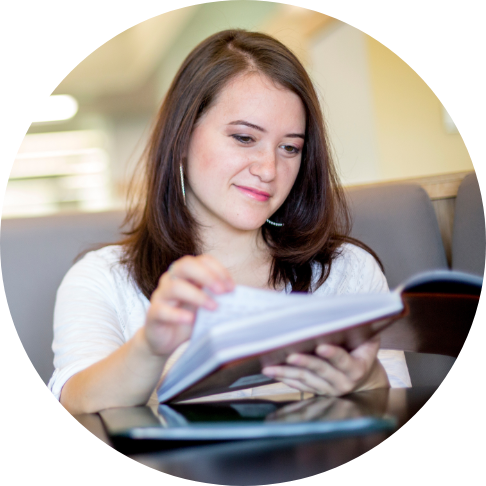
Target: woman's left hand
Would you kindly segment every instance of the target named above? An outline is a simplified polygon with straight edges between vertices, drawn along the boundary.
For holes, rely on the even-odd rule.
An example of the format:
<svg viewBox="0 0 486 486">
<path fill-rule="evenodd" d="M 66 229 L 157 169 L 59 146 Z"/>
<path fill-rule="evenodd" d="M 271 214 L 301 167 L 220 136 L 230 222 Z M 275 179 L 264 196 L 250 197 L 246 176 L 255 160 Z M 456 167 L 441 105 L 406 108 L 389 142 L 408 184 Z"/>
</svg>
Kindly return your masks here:
<svg viewBox="0 0 486 486">
<path fill-rule="evenodd" d="M 379 388 L 390 387 L 385 370 L 377 358 L 380 341 L 379 337 L 375 337 L 356 348 L 350 353 L 341 347 L 327 344 L 319 345 L 315 351 L 315 355 L 301 354 L 292 354 L 287 357 L 286 365 L 268 366 L 263 369 L 262 373 L 299 390 L 320 395 L 339 396 L 353 392 Z"/>
</svg>

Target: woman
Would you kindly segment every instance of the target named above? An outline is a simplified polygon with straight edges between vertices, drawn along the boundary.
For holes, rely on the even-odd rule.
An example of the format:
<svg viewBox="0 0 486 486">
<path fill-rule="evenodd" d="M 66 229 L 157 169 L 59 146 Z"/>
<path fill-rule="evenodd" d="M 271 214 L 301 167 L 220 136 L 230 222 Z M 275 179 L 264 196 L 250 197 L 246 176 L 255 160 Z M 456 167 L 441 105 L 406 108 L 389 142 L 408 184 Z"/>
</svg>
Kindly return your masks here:
<svg viewBox="0 0 486 486">
<path fill-rule="evenodd" d="M 236 283 L 281 291 L 317 292 L 326 295 L 355 292 L 379 292 L 388 290 L 385 278 L 368 248 L 350 237 L 346 205 L 333 168 L 318 99 L 307 73 L 293 54 L 279 42 L 263 34 L 232 30 L 215 34 L 196 47 L 181 66 L 162 105 L 145 155 L 146 165 L 144 197 L 128 216 L 132 229 L 122 243 L 90 253 L 69 271 L 58 292 L 55 314 L 55 371 L 49 386 L 71 413 L 92 412 L 115 406 L 131 406 L 146 403 L 158 383 L 169 356 L 190 338 L 198 307 L 217 308 L 205 289 L 218 293 L 230 292 Z M 319 394 L 340 395 L 353 391 L 389 386 L 386 372 L 377 357 L 379 339 L 373 339 L 350 353 L 337 346 L 320 345 L 313 356 L 296 354 L 289 356 L 286 365 L 264 368 L 263 373 L 297 389 Z"/>
</svg>

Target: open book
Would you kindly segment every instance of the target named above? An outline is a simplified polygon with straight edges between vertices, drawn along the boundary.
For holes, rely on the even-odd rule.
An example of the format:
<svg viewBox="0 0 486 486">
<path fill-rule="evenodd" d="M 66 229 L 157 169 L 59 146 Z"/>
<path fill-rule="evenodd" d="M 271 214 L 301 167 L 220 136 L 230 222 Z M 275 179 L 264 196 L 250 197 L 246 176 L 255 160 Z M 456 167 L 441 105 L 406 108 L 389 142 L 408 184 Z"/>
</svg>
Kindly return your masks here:
<svg viewBox="0 0 486 486">
<path fill-rule="evenodd" d="M 333 343 L 352 350 L 378 333 L 408 312 L 402 296 L 408 292 L 431 294 L 479 295 L 482 284 L 481 278 L 459 272 L 445 271 L 420 273 L 389 293 L 343 295 L 326 297 L 303 293 L 288 294 L 239 286 L 231 293 L 212 296 L 219 303 L 216 311 L 200 309 L 189 345 L 167 374 L 158 391 L 159 402 L 180 401 L 208 395 L 266 384 L 274 381 L 260 373 L 264 366 L 284 363 L 286 357 L 293 352 L 312 353 L 320 343 Z"/>
</svg>

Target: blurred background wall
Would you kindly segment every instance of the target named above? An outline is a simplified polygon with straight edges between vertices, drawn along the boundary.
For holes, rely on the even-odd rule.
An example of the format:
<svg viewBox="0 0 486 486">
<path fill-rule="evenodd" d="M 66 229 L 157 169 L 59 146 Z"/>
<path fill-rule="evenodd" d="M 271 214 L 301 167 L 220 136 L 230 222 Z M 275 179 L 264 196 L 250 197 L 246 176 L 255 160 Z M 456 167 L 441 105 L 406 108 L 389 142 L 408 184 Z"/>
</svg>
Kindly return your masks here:
<svg viewBox="0 0 486 486">
<path fill-rule="evenodd" d="M 238 27 L 266 32 L 276 37 L 291 48 L 306 66 L 319 92 L 341 178 L 345 185 L 375 184 L 395 180 L 417 180 L 427 188 L 432 198 L 450 198 L 462 177 L 474 168 L 461 137 L 440 101 L 415 72 L 379 42 L 348 25 L 319 13 L 278 3 L 247 1 L 209 3 L 177 10 L 151 19 L 122 33 L 99 48 L 74 69 L 60 84 L 52 95 L 70 95 L 77 104 L 77 113 L 67 120 L 33 123 L 20 149 L 12 170 L 5 197 L 3 217 L 33 216 L 66 211 L 96 211 L 124 207 L 127 186 L 140 158 L 152 120 L 179 65 L 194 46 L 209 35 L 223 29 Z"/>
</svg>

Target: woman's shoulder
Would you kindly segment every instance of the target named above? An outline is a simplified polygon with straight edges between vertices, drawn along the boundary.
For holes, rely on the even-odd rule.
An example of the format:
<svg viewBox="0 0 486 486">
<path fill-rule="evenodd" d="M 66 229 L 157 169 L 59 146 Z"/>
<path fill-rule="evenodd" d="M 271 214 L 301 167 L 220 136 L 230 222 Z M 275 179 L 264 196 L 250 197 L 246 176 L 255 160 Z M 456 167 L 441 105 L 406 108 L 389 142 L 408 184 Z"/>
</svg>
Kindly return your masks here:
<svg viewBox="0 0 486 486">
<path fill-rule="evenodd" d="M 119 245 L 110 245 L 99 249 L 87 252 L 83 257 L 76 261 L 67 274 L 73 273 L 77 274 L 84 273 L 86 270 L 95 272 L 97 274 L 109 274 L 120 273 L 123 269 L 123 265 L 120 263 L 122 255 L 122 247 Z"/>
<path fill-rule="evenodd" d="M 315 292 L 330 295 L 357 293 L 384 292 L 388 291 L 388 285 L 385 277 L 376 259 L 368 252 L 364 249 L 356 245 L 349 243 L 345 243 L 338 249 L 338 253 L 333 261 L 330 274 L 327 280 Z"/>
<path fill-rule="evenodd" d="M 111 266 L 115 264 L 120 264 L 120 261 L 123 254 L 123 249 L 121 245 L 108 245 L 110 246 L 105 246 L 99 249 L 87 252 L 78 262 L 94 262 Z"/>
<path fill-rule="evenodd" d="M 73 265 L 64 277 L 61 287 L 71 287 L 71 286 L 91 288 L 100 290 L 105 289 L 121 290 L 123 288 L 128 288 L 133 287 L 133 283 L 125 266 L 120 262 L 124 251 L 120 245 L 111 245 L 87 253 Z"/>
<path fill-rule="evenodd" d="M 363 248 L 351 243 L 343 243 L 338 250 L 338 256 L 335 261 L 342 265 L 344 264 L 352 266 L 354 268 L 358 268 L 371 266 L 375 266 L 379 267 L 378 263 L 374 257 L 367 251 Z"/>
<path fill-rule="evenodd" d="M 108 270 L 115 269 L 119 270 L 125 267 L 121 262 L 123 255 L 123 247 L 120 245 L 108 245 L 110 246 L 105 246 L 99 249 L 87 252 L 84 256 L 80 261 L 85 261 L 85 263 L 101 265 L 101 267 Z"/>
<path fill-rule="evenodd" d="M 138 318 L 148 306 L 149 302 L 132 279 L 127 268 L 121 261 L 123 254 L 123 248 L 118 245 L 113 245 L 89 252 L 72 266 L 65 276 L 57 292 L 56 305 L 56 310 L 58 314 L 65 308 L 71 306 L 73 302 L 86 303 L 86 307 L 95 305 L 99 309 L 113 309 L 116 313 L 122 329 L 127 329 L 131 324 L 131 316 L 136 315 L 139 322 Z"/>
</svg>

